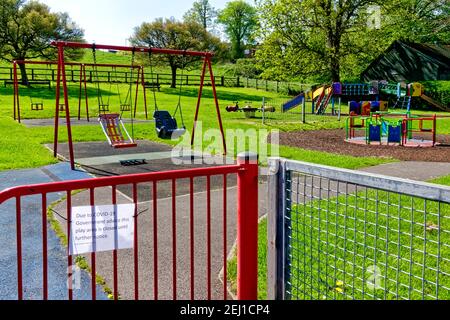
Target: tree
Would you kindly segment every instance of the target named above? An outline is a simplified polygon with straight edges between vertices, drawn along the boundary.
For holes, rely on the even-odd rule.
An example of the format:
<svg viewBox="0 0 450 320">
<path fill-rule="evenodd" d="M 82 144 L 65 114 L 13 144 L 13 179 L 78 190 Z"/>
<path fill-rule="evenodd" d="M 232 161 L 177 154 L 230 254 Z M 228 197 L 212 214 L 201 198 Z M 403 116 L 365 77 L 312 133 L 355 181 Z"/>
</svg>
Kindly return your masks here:
<svg viewBox="0 0 450 320">
<path fill-rule="evenodd" d="M 379 38 L 388 39 L 389 43 L 395 40 L 402 39 L 422 43 L 435 43 L 435 42 L 448 44 L 450 41 L 450 2 L 447 0 L 392 0 L 382 5 L 382 16 L 386 18 L 383 21 L 383 27 L 380 31 Z"/>
<path fill-rule="evenodd" d="M 16 0 L 2 0 L 0 4 L 0 43 L 2 44 L 0 48 L 0 58 L 7 61 L 33 59 L 37 58 L 54 59 L 56 55 L 56 48 L 51 46 L 51 42 L 59 40 L 66 41 L 83 41 L 84 31 L 81 29 L 72 21 L 67 13 L 51 13 L 49 7 L 36 1 Z M 76 59 L 82 56 L 81 50 L 67 50 L 68 58 Z M 22 77 L 22 82 L 28 85 L 28 80 L 25 67 L 24 65 L 19 65 Z"/>
<path fill-rule="evenodd" d="M 340 81 L 342 77 L 349 79 L 356 79 L 367 65 L 387 48 L 394 41 L 400 39 L 422 42 L 433 42 L 449 38 L 448 20 L 449 6 L 448 1 L 444 0 L 304 0 L 261 0 L 259 3 L 260 17 L 262 25 L 261 36 L 264 40 L 257 54 L 258 63 L 265 70 L 263 76 L 281 79 L 299 75 L 304 78 L 314 78 L 315 80 Z M 375 16 L 381 25 L 373 25 L 372 20 Z"/>
<path fill-rule="evenodd" d="M 352 42 L 354 33 L 364 28 L 367 24 L 367 12 L 368 6 L 377 2 L 370 0 L 343 0 L 339 1 L 331 0 L 306 0 L 302 1 L 288 0 L 271 1 L 267 0 L 261 3 L 261 12 L 264 22 L 265 36 L 266 40 L 258 56 L 270 68 L 270 63 L 268 59 L 276 59 L 284 64 L 280 69 L 279 65 L 271 67 L 286 72 L 290 75 L 298 73 L 308 76 L 314 75 L 330 78 L 334 81 L 340 81 L 341 63 L 345 57 L 356 50 L 356 45 Z"/>
<path fill-rule="evenodd" d="M 134 35 L 130 38 L 130 42 L 135 46 L 144 46 L 182 50 L 202 51 L 219 52 L 219 57 L 223 47 L 219 38 L 213 36 L 204 29 L 202 25 L 194 22 L 181 22 L 168 19 L 164 20 L 160 18 L 151 23 L 144 23 L 140 26 L 135 28 Z M 198 58 L 187 56 L 186 57 L 173 55 L 159 55 L 152 58 L 156 61 L 170 64 L 172 75 L 172 80 L 171 87 L 176 89 L 177 79 L 177 70 L 188 66 L 198 62 Z M 142 63 L 149 62 L 147 57 Z"/>
<path fill-rule="evenodd" d="M 212 7 L 208 0 L 199 0 L 194 2 L 192 8 L 187 12 L 185 14 L 183 18 L 185 22 L 195 22 L 202 25 L 206 31 L 212 28 L 213 23 L 217 15 L 217 12 L 214 7 Z"/>
<path fill-rule="evenodd" d="M 238 59 L 244 57 L 244 50 L 245 44 L 254 42 L 254 33 L 258 25 L 257 14 L 256 10 L 254 7 L 242 0 L 236 0 L 228 3 L 224 10 L 219 12 L 218 19 L 219 22 L 224 25 L 225 31 L 232 43 L 232 55 L 233 59 Z"/>
</svg>

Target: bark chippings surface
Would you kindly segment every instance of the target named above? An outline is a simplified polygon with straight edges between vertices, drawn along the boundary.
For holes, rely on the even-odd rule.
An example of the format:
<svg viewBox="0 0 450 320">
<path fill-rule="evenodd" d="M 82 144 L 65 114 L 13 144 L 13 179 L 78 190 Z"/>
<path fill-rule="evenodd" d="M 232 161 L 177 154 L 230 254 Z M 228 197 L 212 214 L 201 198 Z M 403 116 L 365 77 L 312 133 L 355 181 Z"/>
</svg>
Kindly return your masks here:
<svg viewBox="0 0 450 320">
<path fill-rule="evenodd" d="M 379 157 L 394 158 L 403 161 L 450 162 L 450 135 L 437 135 L 437 142 L 441 144 L 431 148 L 376 145 L 360 145 L 349 143 L 345 141 L 346 133 L 342 128 L 337 130 L 304 131 L 298 132 L 284 132 L 280 133 L 280 144 L 293 147 L 326 152 L 342 155 L 349 155 L 359 157 Z M 432 140 L 429 134 L 420 135 L 418 134 L 413 137 L 418 138 Z"/>
</svg>

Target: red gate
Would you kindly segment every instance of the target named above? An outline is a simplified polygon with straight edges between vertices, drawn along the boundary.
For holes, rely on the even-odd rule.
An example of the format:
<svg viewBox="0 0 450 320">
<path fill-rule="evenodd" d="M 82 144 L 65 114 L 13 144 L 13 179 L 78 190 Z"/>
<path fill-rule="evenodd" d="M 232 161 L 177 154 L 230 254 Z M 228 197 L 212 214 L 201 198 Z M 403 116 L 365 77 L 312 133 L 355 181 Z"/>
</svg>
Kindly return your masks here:
<svg viewBox="0 0 450 320">
<path fill-rule="evenodd" d="M 200 237 L 195 224 L 196 217 L 194 199 L 195 184 L 194 179 L 206 179 L 206 235 L 202 236 L 206 239 L 206 281 L 207 299 L 212 299 L 212 280 L 211 261 L 213 253 L 211 243 L 212 231 L 211 210 L 211 179 L 219 177 L 222 181 L 223 192 L 221 196 L 223 200 L 222 214 L 223 260 L 223 289 L 224 299 L 228 298 L 227 283 L 227 256 L 230 252 L 227 248 L 230 243 L 227 226 L 228 195 L 227 179 L 231 176 L 237 177 L 237 252 L 238 256 L 237 281 L 237 297 L 241 300 L 257 300 L 257 235 L 258 213 L 258 166 L 254 156 L 248 154 L 240 156 L 236 165 L 119 176 L 24 186 L 8 189 L 0 192 L 0 205 L 9 200 L 15 200 L 17 244 L 17 296 L 19 300 L 24 300 L 23 232 L 22 228 L 23 216 L 21 206 L 22 197 L 37 196 L 42 197 L 41 215 L 42 219 L 42 296 L 46 301 L 49 296 L 48 236 L 47 231 L 48 220 L 47 215 L 47 194 L 62 192 L 66 195 L 67 209 L 67 235 L 70 239 L 72 205 L 76 202 L 72 191 L 87 190 L 90 206 L 96 206 L 95 190 L 101 188 L 111 190 L 111 205 L 118 204 L 118 188 L 129 185 L 132 189 L 132 201 L 135 205 L 134 224 L 134 246 L 131 260 L 133 265 L 134 281 L 132 281 L 133 298 L 139 300 L 142 296 L 140 288 L 143 282 L 140 277 L 140 242 L 139 237 L 138 186 L 151 185 L 152 211 L 152 230 L 148 230 L 153 242 L 153 298 L 158 301 L 159 275 L 158 260 L 160 252 L 158 250 L 158 218 L 162 213 L 158 213 L 158 187 L 160 183 L 170 183 L 172 196 L 168 199 L 172 204 L 168 219 L 172 240 L 171 246 L 172 260 L 172 299 L 177 300 L 177 282 L 180 275 L 177 269 L 184 267 L 191 271 L 185 275 L 190 277 L 190 298 L 195 301 L 197 280 L 195 269 L 198 265 L 195 260 L 196 240 Z M 182 209 L 177 203 L 177 182 L 181 179 L 189 182 L 189 191 L 186 195 L 186 209 L 189 213 L 189 243 L 178 243 L 182 247 L 190 248 L 186 251 L 190 256 L 190 266 L 177 266 L 177 255 L 181 250 L 177 249 L 177 234 L 185 230 L 177 230 L 177 210 Z M 112 252 L 113 276 L 111 281 L 114 299 L 119 299 L 119 292 L 124 289 L 131 290 L 131 288 L 119 288 L 119 276 L 118 249 Z M 92 299 L 96 300 L 97 253 L 91 253 L 90 258 Z M 67 261 L 69 273 L 75 259 L 67 249 Z M 73 300 L 73 290 L 69 285 L 68 292 L 68 300 Z M 67 274 L 69 281 L 72 275 Z"/>
</svg>

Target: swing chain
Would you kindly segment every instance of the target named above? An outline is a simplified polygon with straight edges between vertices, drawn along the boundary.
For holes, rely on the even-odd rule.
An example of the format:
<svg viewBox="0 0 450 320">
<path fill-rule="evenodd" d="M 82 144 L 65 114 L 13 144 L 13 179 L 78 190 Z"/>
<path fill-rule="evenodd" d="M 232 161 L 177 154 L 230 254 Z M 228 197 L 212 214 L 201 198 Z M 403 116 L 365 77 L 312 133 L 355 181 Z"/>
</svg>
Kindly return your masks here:
<svg viewBox="0 0 450 320">
<path fill-rule="evenodd" d="M 182 91 L 183 85 L 184 71 L 186 64 L 186 51 L 185 49 L 183 54 L 182 61 L 182 71 L 180 81 L 179 97 L 177 106 L 173 117 L 175 118 L 179 110 L 180 114 L 180 116 L 182 123 L 182 127 L 185 128 L 187 128 L 185 126 L 182 109 L 181 105 Z"/>
</svg>

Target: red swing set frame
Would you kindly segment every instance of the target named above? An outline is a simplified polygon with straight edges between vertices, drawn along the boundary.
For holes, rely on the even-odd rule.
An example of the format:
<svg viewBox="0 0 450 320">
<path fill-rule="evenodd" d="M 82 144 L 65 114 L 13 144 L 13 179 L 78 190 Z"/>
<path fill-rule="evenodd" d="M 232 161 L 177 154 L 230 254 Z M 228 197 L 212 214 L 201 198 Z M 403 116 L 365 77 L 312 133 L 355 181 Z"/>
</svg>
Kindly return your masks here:
<svg viewBox="0 0 450 320">
<path fill-rule="evenodd" d="M 65 48 L 70 48 L 91 49 L 94 47 L 99 50 L 109 50 L 135 52 L 159 54 L 195 56 L 204 58 L 201 77 L 201 80 L 196 108 L 194 123 L 191 136 L 191 146 L 194 145 L 195 134 L 197 126 L 199 114 L 201 99 L 203 95 L 203 88 L 205 84 L 206 72 L 208 68 L 210 76 L 216 110 L 220 129 L 222 137 L 223 149 L 225 155 L 227 153 L 225 137 L 217 95 L 211 59 L 214 53 L 193 51 L 143 47 L 116 46 L 112 45 L 90 44 L 74 42 L 55 41 L 51 44 L 58 48 L 58 60 L 56 98 L 55 127 L 54 136 L 54 156 L 57 157 L 58 146 L 59 112 L 60 94 L 61 84 L 63 88 L 63 96 L 65 107 L 65 113 L 69 148 L 70 164 L 73 171 L 75 168 L 75 159 L 73 147 L 69 102 L 65 67 L 66 65 L 64 56 Z"/>
<path fill-rule="evenodd" d="M 87 85 L 88 81 L 87 74 L 87 67 L 95 67 L 93 66 L 111 68 L 132 68 L 128 65 L 118 64 L 105 64 L 81 63 L 65 62 L 65 66 L 80 67 L 79 72 L 79 87 L 78 120 L 81 120 L 82 91 L 84 94 L 86 118 L 88 122 L 90 121 L 89 110 L 89 101 L 87 91 Z M 14 119 L 21 123 L 21 108 L 19 86 L 19 81 L 17 67 L 19 65 L 44 65 L 48 66 L 60 64 L 56 61 L 41 61 L 19 60 L 15 60 L 13 63 L 13 75 L 14 107 L 14 111 L 13 113 Z M 138 96 L 139 88 L 139 84 L 142 88 L 144 93 L 144 106 L 146 119 L 148 119 L 147 103 L 145 97 L 145 88 L 144 67 L 135 65 L 133 68 L 138 70 L 138 77 L 136 81 L 136 96 Z M 137 109 L 137 98 L 136 98 L 134 106 L 134 115 L 136 115 Z"/>
</svg>

